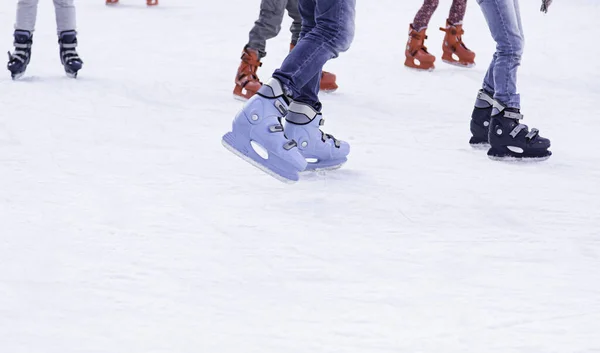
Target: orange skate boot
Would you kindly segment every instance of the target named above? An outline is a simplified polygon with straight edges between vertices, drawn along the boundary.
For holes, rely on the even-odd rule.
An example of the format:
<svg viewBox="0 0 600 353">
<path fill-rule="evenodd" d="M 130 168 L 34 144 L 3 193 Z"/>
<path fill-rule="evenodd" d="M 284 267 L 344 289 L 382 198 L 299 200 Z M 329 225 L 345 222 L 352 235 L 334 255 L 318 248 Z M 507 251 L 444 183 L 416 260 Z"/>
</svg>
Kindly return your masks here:
<svg viewBox="0 0 600 353">
<path fill-rule="evenodd" d="M 327 93 L 331 93 L 335 92 L 338 88 L 338 86 L 336 82 L 336 75 L 332 73 L 326 71 L 322 71 L 322 74 L 320 84 L 320 91 L 326 92 Z M 290 44 L 290 51 L 294 48 L 295 44 Z"/>
<path fill-rule="evenodd" d="M 327 93 L 331 93 L 335 92 L 338 88 L 338 86 L 336 82 L 336 75 L 332 73 L 323 70 L 320 83 L 320 91 L 326 92 Z"/>
<path fill-rule="evenodd" d="M 442 58 L 443 62 L 454 65 L 465 67 L 471 67 L 475 66 L 475 53 L 466 47 L 462 40 L 463 31 L 462 24 L 453 25 L 447 20 L 445 28 L 440 28 L 440 30 L 446 32 L 443 44 L 443 53 Z"/>
<path fill-rule="evenodd" d="M 435 67 L 434 63 L 436 59 L 432 54 L 428 53 L 427 49 L 424 44 L 425 39 L 427 39 L 426 28 L 423 29 L 417 32 L 411 24 L 409 28 L 409 37 L 406 48 L 405 55 L 406 55 L 405 66 L 420 70 L 426 70 L 430 71 L 436 68 Z"/>
<path fill-rule="evenodd" d="M 147 6 L 157 6 L 159 2 L 159 0 L 147 0 Z"/>
<path fill-rule="evenodd" d="M 263 66 L 259 59 L 258 51 L 246 47 L 243 51 L 241 59 L 242 61 L 238 69 L 235 81 L 235 87 L 233 93 L 235 99 L 246 100 L 250 98 L 261 88 L 262 84 L 257 75 L 258 67 Z"/>
<path fill-rule="evenodd" d="M 118 4 L 119 0 L 106 0 L 106 5 L 114 5 Z"/>
</svg>

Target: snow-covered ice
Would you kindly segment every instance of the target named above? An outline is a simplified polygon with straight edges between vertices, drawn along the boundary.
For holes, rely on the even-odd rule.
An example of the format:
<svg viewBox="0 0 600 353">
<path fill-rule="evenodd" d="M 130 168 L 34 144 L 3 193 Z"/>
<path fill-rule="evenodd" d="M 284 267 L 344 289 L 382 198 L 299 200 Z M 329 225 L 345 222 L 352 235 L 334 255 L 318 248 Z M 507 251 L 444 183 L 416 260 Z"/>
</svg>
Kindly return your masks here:
<svg viewBox="0 0 600 353">
<path fill-rule="evenodd" d="M 538 1 L 521 2 L 527 41 L 519 83 L 526 123 L 552 140 L 554 155 L 546 162 L 529 164 L 497 163 L 468 145 L 470 112 L 494 46 L 476 1 L 470 1 L 465 25 L 465 43 L 477 53 L 477 67 L 469 70 L 441 64 L 441 31 L 451 1 L 442 1 L 430 27 L 428 46 L 438 57 L 438 69 L 432 73 L 413 72 L 402 67 L 408 26 L 420 1 L 372 0 L 358 2 L 356 39 L 351 50 L 325 67 L 338 75 L 340 91 L 322 97 L 327 131 L 353 144 L 349 162 L 340 171 L 311 174 L 292 186 L 281 183 L 227 152 L 219 142 L 242 103 L 232 99 L 233 79 L 247 34 L 258 13 L 258 1 L 162 0 L 158 8 L 146 8 L 144 0 L 123 0 L 119 7 L 106 7 L 102 0 L 78 1 L 80 53 L 85 63 L 77 81 L 65 77 L 59 62 L 51 1 L 41 1 L 31 65 L 22 81 L 12 82 L 7 70 L 0 79 L 0 353 L 283 353 L 394 352 L 427 353 L 600 353 L 600 158 L 596 144 L 600 128 L 599 2 L 595 0 L 555 1 L 547 15 L 540 14 Z M 290 21 L 287 17 L 281 35 L 269 43 L 260 77 L 267 78 L 287 54 Z M 16 0 L 0 4 L 0 46 L 9 51 Z"/>
</svg>

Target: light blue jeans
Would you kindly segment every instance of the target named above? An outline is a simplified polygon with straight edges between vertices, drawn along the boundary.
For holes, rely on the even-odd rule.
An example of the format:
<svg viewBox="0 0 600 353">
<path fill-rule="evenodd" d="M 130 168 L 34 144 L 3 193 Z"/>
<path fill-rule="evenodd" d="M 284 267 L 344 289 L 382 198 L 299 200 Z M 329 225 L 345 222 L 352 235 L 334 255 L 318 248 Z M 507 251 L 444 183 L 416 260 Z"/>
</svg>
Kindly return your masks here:
<svg viewBox="0 0 600 353">
<path fill-rule="evenodd" d="M 496 42 L 496 50 L 491 64 L 484 79 L 483 89 L 494 95 L 494 99 L 507 107 L 516 108 L 520 108 L 520 96 L 517 92 L 517 70 L 520 65 L 523 52 L 524 42 L 524 37 L 518 0 L 477 0 L 481 8 L 490 30 L 493 38 Z"/>
</svg>

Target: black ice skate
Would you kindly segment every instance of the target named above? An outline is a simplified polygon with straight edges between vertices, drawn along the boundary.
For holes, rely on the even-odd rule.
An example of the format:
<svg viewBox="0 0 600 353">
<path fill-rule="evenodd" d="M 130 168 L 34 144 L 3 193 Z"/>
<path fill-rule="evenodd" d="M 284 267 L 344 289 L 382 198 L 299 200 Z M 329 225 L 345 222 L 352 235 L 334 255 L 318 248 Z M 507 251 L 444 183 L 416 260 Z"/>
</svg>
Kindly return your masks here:
<svg viewBox="0 0 600 353">
<path fill-rule="evenodd" d="M 79 70 L 83 67 L 83 63 L 78 54 L 76 50 L 77 45 L 77 41 L 76 32 L 73 30 L 61 32 L 59 36 L 60 54 L 61 63 L 64 67 L 66 73 L 68 77 L 76 78 Z"/>
<path fill-rule="evenodd" d="M 488 148 L 489 144 L 488 137 L 490 121 L 494 104 L 496 103 L 491 94 L 483 90 L 480 90 L 477 97 L 471 119 L 470 128 L 472 136 L 469 142 L 473 148 Z"/>
<path fill-rule="evenodd" d="M 31 56 L 32 36 L 31 32 L 24 30 L 15 30 L 14 35 L 14 43 L 15 49 L 13 53 L 8 52 L 8 61 L 7 68 L 11 73 L 12 80 L 18 79 L 23 76 L 30 61 Z"/>
<path fill-rule="evenodd" d="M 487 154 L 491 159 L 498 160 L 544 160 L 550 157 L 552 153 L 548 149 L 551 145 L 550 140 L 540 136 L 538 129 L 533 129 L 529 130 L 527 126 L 518 122 L 524 117 L 520 113 L 519 109 L 513 108 L 506 108 L 491 117 L 489 128 L 489 142 L 491 146 Z"/>
</svg>

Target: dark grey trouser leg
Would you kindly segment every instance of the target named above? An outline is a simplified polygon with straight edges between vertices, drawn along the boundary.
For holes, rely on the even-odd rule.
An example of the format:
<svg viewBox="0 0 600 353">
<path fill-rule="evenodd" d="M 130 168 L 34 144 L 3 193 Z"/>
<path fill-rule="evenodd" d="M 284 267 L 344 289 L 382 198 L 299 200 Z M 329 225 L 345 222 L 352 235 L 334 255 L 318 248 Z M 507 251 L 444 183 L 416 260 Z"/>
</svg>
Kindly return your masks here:
<svg viewBox="0 0 600 353">
<path fill-rule="evenodd" d="M 266 56 L 266 41 L 277 36 L 281 29 L 281 26 L 286 8 L 288 4 L 288 0 L 262 0 L 260 7 L 260 14 L 249 34 L 249 38 L 248 47 L 258 50 L 260 58 Z M 297 7 L 297 0 L 291 0 L 296 3 L 296 12 L 298 12 Z"/>
<path fill-rule="evenodd" d="M 291 44 L 296 45 L 299 39 L 301 31 L 302 25 L 302 20 L 301 15 L 299 11 L 298 4 L 298 0 L 288 0 L 287 4 L 287 8 L 288 14 L 293 20 L 290 30 L 292 35 Z"/>
</svg>

